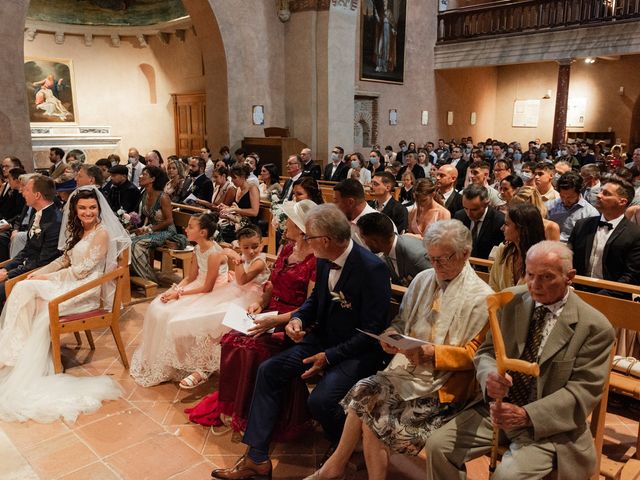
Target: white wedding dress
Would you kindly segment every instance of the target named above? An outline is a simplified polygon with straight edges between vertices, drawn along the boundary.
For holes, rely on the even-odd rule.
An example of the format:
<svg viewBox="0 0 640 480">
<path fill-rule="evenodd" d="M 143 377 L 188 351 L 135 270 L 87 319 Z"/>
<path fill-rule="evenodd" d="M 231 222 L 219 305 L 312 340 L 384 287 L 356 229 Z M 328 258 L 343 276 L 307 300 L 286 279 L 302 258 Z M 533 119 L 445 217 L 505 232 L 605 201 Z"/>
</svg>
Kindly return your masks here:
<svg viewBox="0 0 640 480">
<path fill-rule="evenodd" d="M 76 377 L 64 374 L 54 374 L 50 345 L 48 301 L 102 275 L 105 269 L 109 237 L 106 229 L 100 224 L 76 244 L 71 250 L 38 272 L 47 276 L 47 280 L 23 280 L 16 284 L 4 307 L 0 321 L 0 419 L 7 421 L 25 421 L 29 419 L 44 423 L 55 421 L 61 417 L 68 422 L 74 422 L 78 414 L 93 412 L 101 406 L 102 401 L 119 398 L 121 391 L 120 387 L 109 376 L 87 377 Z M 92 310 L 100 307 L 101 289 L 99 287 L 60 304 L 60 314 L 65 315 Z"/>
</svg>

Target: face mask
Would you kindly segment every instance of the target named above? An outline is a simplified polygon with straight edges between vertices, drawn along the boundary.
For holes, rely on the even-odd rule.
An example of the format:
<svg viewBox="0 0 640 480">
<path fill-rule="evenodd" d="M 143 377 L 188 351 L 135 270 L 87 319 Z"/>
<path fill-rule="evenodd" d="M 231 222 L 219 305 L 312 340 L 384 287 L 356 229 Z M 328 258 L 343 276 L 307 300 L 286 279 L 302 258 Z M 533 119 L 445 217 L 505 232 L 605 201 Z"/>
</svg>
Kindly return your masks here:
<svg viewBox="0 0 640 480">
<path fill-rule="evenodd" d="M 138 158 L 136 157 L 128 157 L 128 162 L 134 165 L 136 165 L 138 161 Z"/>
<path fill-rule="evenodd" d="M 407 146 L 402 146 L 401 149 L 402 152 L 406 152 L 408 150 Z"/>
<path fill-rule="evenodd" d="M 513 157 L 514 161 L 520 161 L 522 157 L 522 154 L 519 152 L 514 152 Z"/>
<path fill-rule="evenodd" d="M 513 148 L 509 147 L 507 150 L 510 154 L 514 152 Z"/>
<path fill-rule="evenodd" d="M 372 156 L 372 157 L 369 158 L 370 163 L 375 166 L 379 164 L 379 161 L 377 157 Z"/>
<path fill-rule="evenodd" d="M 360 165 L 359 161 L 356 160 L 351 162 L 351 168 L 355 169 L 359 167 Z"/>
<path fill-rule="evenodd" d="M 555 173 L 552 178 L 552 181 L 555 185 L 559 179 L 561 175 L 559 173 Z"/>
<path fill-rule="evenodd" d="M 224 153 L 223 155 L 223 159 L 226 160 L 228 160 L 230 158 L 230 154 L 228 153 Z"/>
<path fill-rule="evenodd" d="M 541 160 L 546 160 L 548 156 L 547 152 L 540 152 L 539 156 Z"/>
<path fill-rule="evenodd" d="M 559 152 L 561 156 L 566 156 L 568 152 L 566 151 L 568 150 L 562 150 Z"/>
<path fill-rule="evenodd" d="M 520 176 L 523 181 L 523 182 L 527 182 L 531 180 L 533 178 L 533 174 L 530 172 L 524 171 L 520 173 Z"/>
<path fill-rule="evenodd" d="M 488 156 L 492 156 L 492 149 L 485 149 L 485 155 Z"/>
<path fill-rule="evenodd" d="M 466 148 L 465 152 L 468 156 L 471 152 L 473 150 L 470 148 Z"/>
<path fill-rule="evenodd" d="M 339 158 L 338 154 L 332 153 L 331 155 L 331 159 L 333 162 L 337 162 Z"/>
</svg>

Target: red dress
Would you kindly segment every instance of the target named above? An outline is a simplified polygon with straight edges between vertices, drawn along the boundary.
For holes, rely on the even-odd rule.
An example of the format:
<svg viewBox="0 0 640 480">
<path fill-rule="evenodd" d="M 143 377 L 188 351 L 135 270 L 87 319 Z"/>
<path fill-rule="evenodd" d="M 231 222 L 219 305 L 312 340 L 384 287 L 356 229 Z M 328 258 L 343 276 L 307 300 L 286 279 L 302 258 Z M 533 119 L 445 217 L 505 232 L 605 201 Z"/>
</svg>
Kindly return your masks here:
<svg viewBox="0 0 640 480">
<path fill-rule="evenodd" d="M 245 431 L 258 367 L 262 362 L 286 348 L 288 340 L 282 329 L 271 334 L 265 334 L 258 337 L 249 336 L 233 331 L 223 336 L 221 340 L 221 352 L 219 390 L 206 397 L 194 407 L 186 410 L 191 421 L 204 425 L 221 425 L 220 414 L 232 417 L 232 428 L 236 431 Z M 265 311 L 291 312 L 303 304 L 307 296 L 309 281 L 315 281 L 316 259 L 312 253 L 299 263 L 288 265 L 288 259 L 293 251 L 293 244 L 287 244 L 283 248 L 274 265 L 270 277 L 273 288 L 272 297 Z M 306 430 L 310 422 L 310 417 L 306 404 L 308 389 L 302 379 L 293 382 L 274 435 L 274 440 L 285 441 L 290 440 Z"/>
</svg>

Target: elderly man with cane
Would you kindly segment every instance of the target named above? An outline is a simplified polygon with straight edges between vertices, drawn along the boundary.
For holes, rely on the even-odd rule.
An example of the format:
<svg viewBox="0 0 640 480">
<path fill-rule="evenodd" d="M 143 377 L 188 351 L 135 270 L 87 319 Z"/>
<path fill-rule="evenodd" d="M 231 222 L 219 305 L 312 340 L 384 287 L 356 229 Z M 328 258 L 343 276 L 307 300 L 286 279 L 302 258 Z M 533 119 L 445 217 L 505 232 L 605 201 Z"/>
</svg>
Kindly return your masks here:
<svg viewBox="0 0 640 480">
<path fill-rule="evenodd" d="M 540 371 L 538 378 L 517 373 L 500 375 L 496 363 L 493 335 L 488 334 L 474 361 L 484 398 L 479 398 L 464 411 L 432 435 L 427 442 L 427 479 L 466 479 L 465 462 L 489 452 L 492 446 L 492 433 L 494 426 L 501 428 L 500 442 L 508 448 L 494 474 L 493 479 L 541 479 L 557 468 L 558 478 L 584 480 L 592 474 L 596 463 L 596 454 L 587 419 L 599 400 L 608 373 L 610 352 L 615 340 L 614 330 L 605 317 L 578 297 L 569 286 L 576 272 L 572 267 L 572 252 L 560 242 L 543 241 L 530 248 L 526 258 L 526 285 L 508 289 L 515 297 L 498 312 L 507 358 L 539 363 Z"/>
</svg>

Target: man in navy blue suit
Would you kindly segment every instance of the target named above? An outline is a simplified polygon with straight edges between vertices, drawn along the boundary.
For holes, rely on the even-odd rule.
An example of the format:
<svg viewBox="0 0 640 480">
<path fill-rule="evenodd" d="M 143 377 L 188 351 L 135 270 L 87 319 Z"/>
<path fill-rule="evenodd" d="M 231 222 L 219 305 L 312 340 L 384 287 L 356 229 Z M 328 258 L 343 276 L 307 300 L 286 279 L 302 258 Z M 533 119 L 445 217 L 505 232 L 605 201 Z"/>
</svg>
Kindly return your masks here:
<svg viewBox="0 0 640 480">
<path fill-rule="evenodd" d="M 292 317 L 285 330 L 287 335 L 297 344 L 266 361 L 259 368 L 247 426 L 243 441 L 249 448 L 233 467 L 212 471 L 213 478 L 238 480 L 271 475 L 272 467 L 268 452 L 271 435 L 279 417 L 284 395 L 292 379 L 299 375 L 304 379 L 323 373 L 307 402 L 312 415 L 322 426 L 326 434 L 332 442 L 338 442 L 346 416 L 339 402 L 358 380 L 374 373 L 382 368 L 385 356 L 378 343 L 370 337 L 355 330 L 359 329 L 380 334 L 389 324 L 388 312 L 390 301 L 390 277 L 385 263 L 367 250 L 352 241 L 350 222 L 334 204 L 324 204 L 313 208 L 308 214 L 306 224 L 306 241 L 310 243 L 318 260 L 315 288 L 308 299 Z"/>
</svg>

